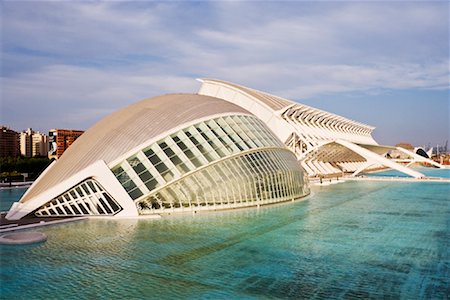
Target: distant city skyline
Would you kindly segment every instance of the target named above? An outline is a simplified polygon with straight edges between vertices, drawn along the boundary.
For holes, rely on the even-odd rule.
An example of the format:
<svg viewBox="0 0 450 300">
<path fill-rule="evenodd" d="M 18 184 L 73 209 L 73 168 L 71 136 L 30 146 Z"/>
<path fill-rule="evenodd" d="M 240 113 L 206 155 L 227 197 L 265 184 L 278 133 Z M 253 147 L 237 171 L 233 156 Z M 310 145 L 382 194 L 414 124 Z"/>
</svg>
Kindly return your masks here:
<svg viewBox="0 0 450 300">
<path fill-rule="evenodd" d="M 223 79 L 280 96 L 375 126 L 374 137 L 381 144 L 393 145 L 404 141 L 417 146 L 442 144 L 450 138 L 449 67 L 449 3 L 445 1 L 421 2 L 227 2 L 5 2 L 1 4 L 2 43 L 1 56 L 1 108 L 0 123 L 20 132 L 30 127 L 46 133 L 53 128 L 61 128 L 85 130 L 113 111 L 142 99 L 173 92 L 196 93 L 200 85 L 194 78 L 205 77 Z"/>
</svg>

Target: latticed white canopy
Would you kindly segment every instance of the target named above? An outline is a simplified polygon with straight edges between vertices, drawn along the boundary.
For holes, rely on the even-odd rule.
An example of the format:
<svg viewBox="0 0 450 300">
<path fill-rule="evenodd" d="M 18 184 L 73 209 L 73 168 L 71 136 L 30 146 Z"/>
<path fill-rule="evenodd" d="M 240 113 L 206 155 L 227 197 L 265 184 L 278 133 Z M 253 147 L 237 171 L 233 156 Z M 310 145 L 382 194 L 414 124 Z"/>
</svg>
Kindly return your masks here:
<svg viewBox="0 0 450 300">
<path fill-rule="evenodd" d="M 328 112 L 253 89 L 220 80 L 210 79 L 200 79 L 201 85 L 199 93 L 216 97 L 226 100 L 250 111 L 264 122 L 295 154 L 310 176 L 337 175 L 347 172 L 351 172 L 355 175 L 368 168 L 375 168 L 383 166 L 395 169 L 414 177 L 423 177 L 424 175 L 416 171 L 398 164 L 383 157 L 387 152 L 397 148 L 386 146 L 380 146 L 371 136 L 374 127 Z M 423 161 L 436 166 L 442 167 L 435 162 L 421 158 L 410 151 L 409 155 L 417 161 Z M 408 150 L 398 149 L 404 152 Z"/>
</svg>

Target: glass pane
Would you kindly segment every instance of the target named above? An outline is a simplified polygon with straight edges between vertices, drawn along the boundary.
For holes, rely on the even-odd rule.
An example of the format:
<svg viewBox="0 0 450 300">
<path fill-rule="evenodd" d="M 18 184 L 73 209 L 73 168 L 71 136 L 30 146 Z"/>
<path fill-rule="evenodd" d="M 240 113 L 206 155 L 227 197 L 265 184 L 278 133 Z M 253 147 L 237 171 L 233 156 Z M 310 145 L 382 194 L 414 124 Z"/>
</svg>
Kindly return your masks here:
<svg viewBox="0 0 450 300">
<path fill-rule="evenodd" d="M 185 133 L 194 145 L 196 145 L 200 144 L 200 143 L 197 138 L 192 135 L 191 132 L 185 130 L 184 133 L 185 131 Z"/>
<path fill-rule="evenodd" d="M 130 197 L 134 200 L 143 195 L 143 194 L 140 189 L 137 188 L 129 192 Z"/>
<path fill-rule="evenodd" d="M 95 186 L 91 181 L 87 181 L 87 183 L 91 189 L 94 193 L 98 191 L 97 190 Z"/>
<path fill-rule="evenodd" d="M 194 154 L 191 150 L 187 150 L 183 152 L 187 156 L 194 166 L 198 168 L 198 167 L 202 166 L 202 163 L 200 161 Z"/>
<path fill-rule="evenodd" d="M 155 166 L 159 173 L 161 174 L 167 171 L 168 170 L 169 170 L 168 168 L 165 164 L 161 162 L 160 164 L 159 162 L 159 164 Z"/>
<path fill-rule="evenodd" d="M 153 179 L 153 177 L 148 171 L 144 171 L 146 172 L 141 172 L 143 173 L 139 174 L 139 176 L 143 183 L 144 182 L 148 181 L 152 179 Z"/>
<path fill-rule="evenodd" d="M 84 192 L 86 195 L 90 195 L 91 194 L 89 190 L 85 184 L 82 184 L 81 187 L 82 187 Z"/>
<path fill-rule="evenodd" d="M 145 183 L 146 187 L 150 190 L 148 191 L 151 191 L 157 187 L 159 186 L 159 185 L 156 179 L 153 179 Z"/>
<path fill-rule="evenodd" d="M 166 173 L 161 174 L 164 179 L 166 182 L 170 181 L 174 179 L 174 174 L 169 170 L 165 172 Z"/>
<path fill-rule="evenodd" d="M 174 151 L 170 148 L 166 148 L 165 150 L 164 148 L 164 151 L 167 157 L 171 158 L 171 157 L 175 155 Z"/>
</svg>

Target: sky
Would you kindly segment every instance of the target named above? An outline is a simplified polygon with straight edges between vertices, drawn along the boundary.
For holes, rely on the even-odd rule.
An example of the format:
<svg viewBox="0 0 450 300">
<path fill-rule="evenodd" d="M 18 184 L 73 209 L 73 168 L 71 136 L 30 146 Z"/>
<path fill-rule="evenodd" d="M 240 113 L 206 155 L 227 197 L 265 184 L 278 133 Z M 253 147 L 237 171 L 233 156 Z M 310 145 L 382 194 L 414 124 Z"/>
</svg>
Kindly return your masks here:
<svg viewBox="0 0 450 300">
<path fill-rule="evenodd" d="M 1 108 L 0 123 L 18 131 L 31 127 L 42 132 L 55 128 L 87 129 L 109 113 L 143 99 L 167 93 L 196 93 L 200 85 L 195 78 L 214 78 L 228 81 L 263 91 L 334 113 L 376 127 L 373 135 L 380 144 L 392 145 L 405 141 L 417 146 L 442 144 L 450 138 L 449 61 L 449 3 L 445 1 L 390 1 L 324 2 L 288 1 L 284 2 L 256 1 L 211 1 L 119 2 L 1 1 Z"/>
</svg>

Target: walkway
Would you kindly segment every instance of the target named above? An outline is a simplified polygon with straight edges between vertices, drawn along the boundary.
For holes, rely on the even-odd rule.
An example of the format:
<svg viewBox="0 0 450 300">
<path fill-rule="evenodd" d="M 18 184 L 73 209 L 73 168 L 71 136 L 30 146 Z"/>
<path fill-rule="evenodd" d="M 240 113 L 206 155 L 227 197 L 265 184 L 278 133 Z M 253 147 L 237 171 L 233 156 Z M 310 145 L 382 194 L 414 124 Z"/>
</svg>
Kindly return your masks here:
<svg viewBox="0 0 450 300">
<path fill-rule="evenodd" d="M 343 180 L 368 181 L 389 181 L 410 182 L 437 182 L 450 183 L 450 178 L 428 177 L 419 178 L 403 177 L 397 177 L 375 176 L 360 176 L 358 177 L 348 177 L 341 179 Z"/>
</svg>

